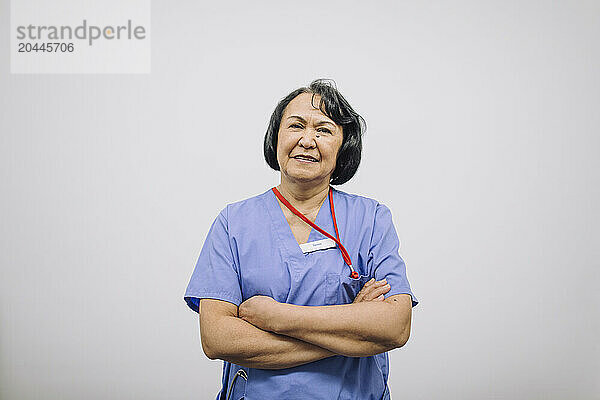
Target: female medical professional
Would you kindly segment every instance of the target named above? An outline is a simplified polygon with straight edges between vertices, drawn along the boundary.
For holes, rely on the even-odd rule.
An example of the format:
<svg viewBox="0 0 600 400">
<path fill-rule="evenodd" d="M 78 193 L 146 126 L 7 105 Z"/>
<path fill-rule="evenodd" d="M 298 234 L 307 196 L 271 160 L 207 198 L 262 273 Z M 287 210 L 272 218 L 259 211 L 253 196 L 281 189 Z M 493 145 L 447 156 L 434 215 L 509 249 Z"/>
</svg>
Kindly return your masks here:
<svg viewBox="0 0 600 400">
<path fill-rule="evenodd" d="M 389 209 L 375 200 L 337 190 L 330 186 L 346 183 L 355 173 L 360 163 L 365 122 L 328 80 L 315 80 L 308 87 L 297 89 L 280 101 L 272 115 L 264 140 L 264 155 L 269 166 L 281 172 L 280 185 L 254 197 L 228 205 L 218 214 L 209 231 L 184 296 L 189 307 L 199 313 L 202 348 L 209 359 L 223 359 L 222 387 L 216 400 L 321 399 L 389 399 L 388 378 L 388 351 L 403 346 L 409 339 L 412 309 L 418 302 L 410 288 L 404 262 L 398 253 L 399 242 Z"/>
</svg>

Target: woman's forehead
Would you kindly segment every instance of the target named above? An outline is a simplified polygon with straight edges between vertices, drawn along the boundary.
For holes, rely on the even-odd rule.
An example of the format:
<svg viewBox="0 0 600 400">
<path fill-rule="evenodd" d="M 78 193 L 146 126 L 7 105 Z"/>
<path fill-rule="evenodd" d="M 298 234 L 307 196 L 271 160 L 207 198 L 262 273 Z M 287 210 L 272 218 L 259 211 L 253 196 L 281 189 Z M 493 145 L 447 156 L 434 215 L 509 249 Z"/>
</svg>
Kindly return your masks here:
<svg viewBox="0 0 600 400">
<path fill-rule="evenodd" d="M 313 97 L 313 93 L 302 93 L 295 97 L 287 106 L 283 115 L 283 119 L 317 119 L 317 122 L 328 122 L 334 124 L 336 123 L 326 115 L 318 108 L 321 98 L 318 94 L 314 94 L 314 100 Z"/>
</svg>

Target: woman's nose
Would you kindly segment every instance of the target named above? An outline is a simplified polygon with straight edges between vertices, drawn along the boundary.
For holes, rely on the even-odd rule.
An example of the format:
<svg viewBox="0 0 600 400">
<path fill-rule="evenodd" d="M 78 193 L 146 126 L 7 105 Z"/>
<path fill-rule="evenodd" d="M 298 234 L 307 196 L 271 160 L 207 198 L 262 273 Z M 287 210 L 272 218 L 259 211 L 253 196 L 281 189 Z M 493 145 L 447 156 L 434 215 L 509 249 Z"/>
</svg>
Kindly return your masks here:
<svg viewBox="0 0 600 400">
<path fill-rule="evenodd" d="M 320 137 L 319 133 L 316 130 L 312 129 L 306 129 L 302 134 L 302 135 L 299 142 L 303 147 L 316 147 L 316 139 Z"/>
</svg>

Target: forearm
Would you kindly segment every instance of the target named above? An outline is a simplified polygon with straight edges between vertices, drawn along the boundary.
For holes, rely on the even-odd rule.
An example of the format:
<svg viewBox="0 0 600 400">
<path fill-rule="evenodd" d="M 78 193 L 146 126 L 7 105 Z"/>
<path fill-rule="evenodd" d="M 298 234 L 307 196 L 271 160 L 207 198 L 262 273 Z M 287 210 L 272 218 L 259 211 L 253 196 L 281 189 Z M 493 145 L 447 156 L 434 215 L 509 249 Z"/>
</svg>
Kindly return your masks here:
<svg viewBox="0 0 600 400">
<path fill-rule="evenodd" d="M 264 331 L 237 317 L 231 316 L 224 316 L 211 321 L 204 321 L 201 325 L 201 333 L 206 354 L 212 359 L 221 359 L 246 367 L 266 369 L 280 369 L 293 367 L 336 355 L 336 353 L 313 344 L 294 338 Z M 207 341 L 211 345 L 204 345 Z M 209 337 L 213 340 L 204 340 Z"/>
<path fill-rule="evenodd" d="M 277 316 L 273 331 L 277 333 L 301 340 L 329 350 L 337 354 L 355 357 L 363 357 L 381 353 L 401 346 L 398 340 L 401 335 L 407 316 L 402 314 L 392 305 L 385 302 L 362 302 L 350 304 L 325 306 L 300 306 L 284 304 Z"/>
</svg>

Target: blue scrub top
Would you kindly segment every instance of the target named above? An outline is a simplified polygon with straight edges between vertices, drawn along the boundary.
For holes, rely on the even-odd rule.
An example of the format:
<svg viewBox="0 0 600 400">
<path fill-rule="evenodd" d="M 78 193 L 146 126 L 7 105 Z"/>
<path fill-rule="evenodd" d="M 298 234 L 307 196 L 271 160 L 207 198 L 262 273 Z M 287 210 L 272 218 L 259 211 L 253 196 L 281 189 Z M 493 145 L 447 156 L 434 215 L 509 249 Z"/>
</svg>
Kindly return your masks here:
<svg viewBox="0 0 600 400">
<path fill-rule="evenodd" d="M 351 303 L 364 284 L 373 277 L 377 280 L 385 278 L 392 288 L 384 297 L 403 293 L 411 295 L 413 308 L 418 304 L 407 279 L 405 263 L 399 254 L 399 242 L 389 209 L 375 200 L 333 189 L 333 198 L 340 240 L 350 255 L 353 266 L 360 275 L 359 279 L 353 280 L 338 247 L 303 253 L 296 240 L 275 195 L 271 189 L 257 196 L 228 205 L 221 211 L 211 226 L 183 298 L 189 307 L 198 313 L 199 299 L 207 298 L 223 300 L 237 305 L 255 295 L 267 295 L 280 302 L 306 306 L 345 304 Z M 338 355 L 291 368 L 273 370 L 244 367 L 224 361 L 221 390 L 216 400 L 224 399 L 233 380 L 231 399 L 261 400 L 268 399 L 362 399 L 390 399 L 387 383 L 389 369 L 387 352 L 368 357 L 349 357 Z M 329 201 L 325 199 L 314 223 L 335 237 L 335 233 Z M 324 235 L 312 228 L 307 242 L 325 239 Z"/>
</svg>

